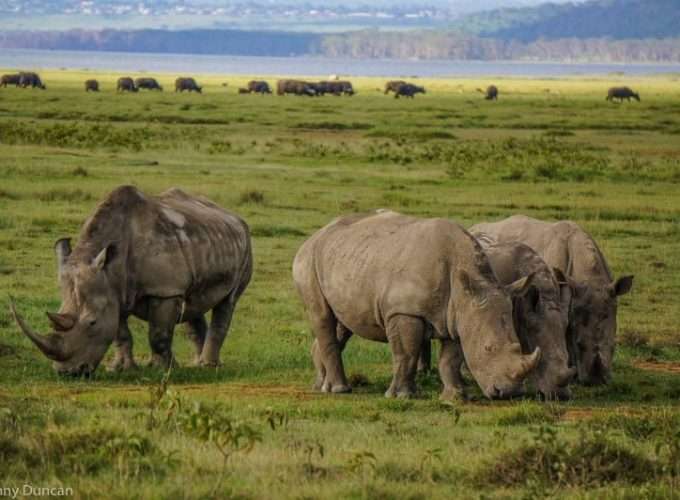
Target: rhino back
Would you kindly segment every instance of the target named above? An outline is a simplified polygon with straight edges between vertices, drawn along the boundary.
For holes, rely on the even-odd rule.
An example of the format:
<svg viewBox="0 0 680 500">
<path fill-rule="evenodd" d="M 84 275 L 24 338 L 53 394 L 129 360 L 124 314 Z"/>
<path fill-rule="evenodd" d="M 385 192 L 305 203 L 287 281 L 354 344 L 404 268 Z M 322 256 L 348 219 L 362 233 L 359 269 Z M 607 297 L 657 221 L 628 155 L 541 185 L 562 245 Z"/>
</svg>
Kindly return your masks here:
<svg viewBox="0 0 680 500">
<path fill-rule="evenodd" d="M 124 186 L 115 190 L 100 204 L 92 217 L 85 223 L 71 260 L 89 261 L 104 247 L 112 243 L 116 245 L 116 252 L 120 257 L 112 274 L 117 286 L 123 290 L 128 302 L 147 296 L 167 297 L 197 294 L 210 288 L 223 287 L 225 295 L 240 282 L 249 271 L 252 263 L 248 228 L 242 220 L 204 199 L 192 197 L 178 190 L 170 190 L 157 197 L 147 196 L 132 186 Z"/>
<path fill-rule="evenodd" d="M 516 215 L 498 222 L 478 224 L 470 228 L 471 233 L 482 232 L 487 233 L 500 242 L 507 242 L 518 241 L 527 245 L 537 252 L 549 266 L 558 268 L 578 281 L 593 281 L 611 282 L 612 276 L 606 261 L 598 246 L 592 237 L 573 221 L 561 221 L 554 223 L 546 222 L 520 215 Z"/>
<path fill-rule="evenodd" d="M 321 293 L 341 323 L 359 335 L 375 340 L 385 340 L 385 324 L 392 315 L 401 314 L 422 317 L 430 323 L 440 335 L 447 335 L 446 310 L 450 297 L 452 269 L 456 266 L 465 266 L 475 242 L 465 230 L 453 222 L 441 219 L 418 219 L 387 211 L 337 219 L 320 231 L 311 243 L 314 269 Z M 467 251 L 461 247 L 470 246 Z"/>
</svg>

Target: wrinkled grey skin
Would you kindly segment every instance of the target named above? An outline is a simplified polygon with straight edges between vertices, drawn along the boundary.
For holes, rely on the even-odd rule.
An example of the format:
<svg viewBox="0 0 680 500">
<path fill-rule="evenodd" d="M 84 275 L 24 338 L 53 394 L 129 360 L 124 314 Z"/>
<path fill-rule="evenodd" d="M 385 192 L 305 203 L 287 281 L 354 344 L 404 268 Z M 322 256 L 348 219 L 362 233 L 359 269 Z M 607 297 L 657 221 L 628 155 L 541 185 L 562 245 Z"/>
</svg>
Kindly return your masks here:
<svg viewBox="0 0 680 500">
<path fill-rule="evenodd" d="M 613 87 L 608 90 L 608 94 L 606 98 L 607 101 L 615 102 L 613 100 L 618 99 L 621 103 L 625 99 L 630 102 L 631 98 L 636 99 L 639 103 L 640 99 L 640 95 L 628 87 Z"/>
<path fill-rule="evenodd" d="M 444 385 L 443 398 L 455 398 L 464 394 L 460 368 L 464 360 L 486 396 L 490 398 L 510 397 L 521 392 L 523 380 L 536 366 L 540 357 L 539 349 L 532 355 L 523 355 L 513 327 L 511 293 L 522 293 L 526 288 L 526 279 L 505 288 L 497 282 L 484 253 L 471 235 L 456 223 L 442 219 L 418 219 L 387 210 L 338 218 L 317 232 L 302 245 L 293 262 L 293 276 L 297 289 L 306 307 L 316 340 L 312 351 L 317 373 L 316 389 L 335 393 L 350 392 L 341 357 L 343 346 L 351 332 L 370 340 L 389 343 L 393 356 L 393 378 L 386 397 L 409 397 L 415 394 L 415 374 L 421 347 L 427 335 L 431 335 L 441 341 L 439 372 Z"/>
<path fill-rule="evenodd" d="M 536 369 L 529 375 L 529 380 L 543 398 L 565 400 L 570 399 L 570 392 L 567 386 L 576 373 L 575 368 L 569 368 L 569 356 L 566 341 L 569 313 L 572 295 L 571 287 L 561 271 L 549 268 L 540 256 L 528 246 L 519 242 L 497 243 L 486 234 L 471 232 L 484 249 L 494 271 L 501 284 L 508 284 L 528 276 L 529 293 L 513 299 L 513 321 L 524 353 L 530 353 L 538 346 L 541 350 L 542 356 Z"/>
<path fill-rule="evenodd" d="M 194 91 L 198 93 L 202 93 L 202 88 L 197 83 L 194 78 L 188 77 L 178 77 L 175 82 L 175 92 L 180 92 L 186 91 L 190 92 Z"/>
<path fill-rule="evenodd" d="M 249 282 L 252 271 L 252 254 L 248 227 L 240 218 L 203 198 L 190 196 L 177 189 L 171 189 L 156 197 L 147 196 L 132 186 L 121 186 L 99 204 L 93 215 L 84 223 L 77 245 L 72 252 L 68 238 L 59 240 L 55 246 L 62 302 L 58 313 L 47 313 L 54 330 L 48 336 L 36 334 L 17 312 L 12 302 L 11 310 L 20 328 L 54 364 L 57 373 L 79 376 L 94 373 L 112 342 L 116 345 L 117 353 L 111 369 L 133 368 L 132 339 L 127 324 L 128 317 L 134 315 L 148 322 L 153 365 L 168 367 L 173 361 L 171 347 L 174 328 L 177 323 L 187 323 L 189 336 L 196 344 L 196 364 L 212 366 L 219 364 L 219 353 L 227 333 L 237 301 Z M 212 309 L 211 323 L 209 329 L 203 314 Z"/>
<path fill-rule="evenodd" d="M 610 381 L 614 353 L 617 324 L 617 298 L 631 291 L 634 276 L 624 276 L 615 281 L 604 257 L 592 237 L 576 224 L 569 221 L 550 223 L 518 215 L 495 223 L 484 223 L 473 226 L 470 231 L 487 233 L 500 242 L 519 241 L 529 246 L 538 253 L 549 266 L 560 270 L 572 286 L 572 299 L 567 340 L 571 366 L 577 367 L 579 382 L 589 385 L 605 384 Z"/>
</svg>

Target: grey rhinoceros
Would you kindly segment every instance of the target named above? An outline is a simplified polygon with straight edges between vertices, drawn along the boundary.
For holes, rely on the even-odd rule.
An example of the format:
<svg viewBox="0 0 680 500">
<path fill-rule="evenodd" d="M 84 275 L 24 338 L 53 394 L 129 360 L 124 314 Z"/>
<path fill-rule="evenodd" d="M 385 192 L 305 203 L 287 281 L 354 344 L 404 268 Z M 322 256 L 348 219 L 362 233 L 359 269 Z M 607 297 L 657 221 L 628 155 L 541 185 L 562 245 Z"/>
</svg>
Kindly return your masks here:
<svg viewBox="0 0 680 500">
<path fill-rule="evenodd" d="M 243 220 L 204 198 L 191 196 L 178 189 L 171 189 L 156 197 L 146 195 L 134 187 L 123 186 L 114 190 L 101 202 L 82 228 L 78 243 L 72 251 L 68 239 L 60 239 L 56 245 L 62 303 L 58 313 L 47 313 L 55 331 L 47 336 L 36 333 L 17 312 L 13 302 L 10 308 L 20 328 L 54 364 L 55 371 L 62 374 L 87 375 L 96 369 L 111 344 L 115 344 L 118 350 L 112 368 L 130 368 L 134 366 L 131 335 L 127 325 L 128 316 L 134 315 L 148 322 L 152 363 L 167 367 L 172 361 L 171 343 L 175 324 L 187 322 L 190 337 L 196 345 L 197 362 L 204 365 L 219 364 L 219 353 L 229 327 L 237 301 L 249 282 L 252 272 L 252 252 L 248 226 Z M 210 329 L 203 315 L 212 308 Z"/>
<path fill-rule="evenodd" d="M 410 397 L 415 393 L 415 375 L 421 347 L 428 334 L 442 341 L 439 370 L 444 387 L 442 398 L 461 396 L 464 389 L 459 369 L 464 360 L 487 398 L 505 398 L 520 393 L 524 379 L 536 366 L 540 357 L 540 348 L 530 355 L 524 355 L 513 327 L 511 296 L 526 291 L 526 278 L 507 287 L 499 284 L 481 247 L 465 229 L 450 220 L 414 218 L 387 210 L 338 218 L 317 232 L 302 245 L 294 259 L 293 270 L 294 281 L 307 310 L 316 340 L 313 349 L 313 359 L 317 372 L 316 388 L 325 392 L 342 393 L 351 390 L 346 378 L 341 355 L 343 343 L 337 339 L 351 332 L 370 340 L 389 343 L 393 356 L 393 380 L 385 396 Z"/>
<path fill-rule="evenodd" d="M 529 292 L 513 299 L 513 317 L 514 325 L 524 352 L 529 353 L 539 346 L 542 355 L 537 367 L 529 376 L 529 380 L 541 396 L 547 399 L 557 399 L 564 400 L 570 398 L 569 384 L 576 374 L 576 368 L 569 368 L 569 358 L 566 340 L 569 313 L 572 296 L 572 290 L 563 273 L 558 269 L 551 269 L 537 253 L 525 244 L 517 242 L 498 243 L 484 233 L 471 232 L 482 246 L 500 283 L 509 284 L 524 277 L 528 277 Z"/>
<path fill-rule="evenodd" d="M 572 305 L 570 309 L 567 342 L 571 365 L 577 368 L 579 381 L 585 384 L 595 385 L 607 383 L 610 379 L 615 348 L 615 337 L 617 326 L 617 298 L 629 292 L 633 284 L 633 276 L 624 276 L 615 281 L 603 255 L 593 238 L 571 220 L 548 223 L 521 215 L 517 215 L 495 223 L 484 223 L 473 226 L 470 231 L 487 233 L 500 242 L 519 241 L 529 246 L 537 252 L 549 266 L 559 269 L 569 281 L 573 289 Z"/>
</svg>

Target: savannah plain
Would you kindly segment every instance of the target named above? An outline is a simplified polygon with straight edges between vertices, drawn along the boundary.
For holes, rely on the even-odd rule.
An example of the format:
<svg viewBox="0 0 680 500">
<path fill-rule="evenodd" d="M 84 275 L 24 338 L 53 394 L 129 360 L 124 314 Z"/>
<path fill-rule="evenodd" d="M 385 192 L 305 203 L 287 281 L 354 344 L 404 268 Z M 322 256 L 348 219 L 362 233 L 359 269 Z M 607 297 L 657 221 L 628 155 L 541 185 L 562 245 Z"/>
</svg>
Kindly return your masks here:
<svg viewBox="0 0 680 500">
<path fill-rule="evenodd" d="M 76 498 L 364 498 L 368 499 L 493 498 L 680 498 L 680 76 L 625 78 L 619 75 L 554 79 L 418 79 L 428 94 L 398 100 L 378 92 L 385 80 L 357 78 L 355 97 L 285 97 L 235 94 L 250 79 L 196 75 L 204 94 L 174 94 L 174 75 L 157 75 L 165 93 L 115 94 L 116 74 L 67 71 L 41 71 L 47 90 L 0 88 L 0 486 L 71 487 Z M 502 403 L 486 401 L 468 374 L 471 399 L 451 404 L 438 401 L 438 375 L 419 375 L 420 398 L 390 401 L 382 396 L 392 376 L 389 347 L 354 338 L 343 356 L 355 392 L 344 396 L 312 393 L 311 332 L 291 279 L 292 258 L 304 239 L 338 215 L 384 207 L 424 217 L 448 217 L 466 226 L 519 213 L 548 220 L 573 219 L 595 237 L 616 275 L 635 274 L 634 290 L 619 301 L 618 345 L 612 383 L 601 387 L 573 387 L 572 401 L 546 404 L 531 397 Z M 191 367 L 193 351 L 180 326 L 175 333 L 174 351 L 180 365 L 167 373 L 144 367 L 132 372 L 108 373 L 103 365 L 90 380 L 61 379 L 12 321 L 8 309 L 10 294 L 28 323 L 45 334 L 49 326 L 44 312 L 60 308 L 53 244 L 60 237 L 73 236 L 101 198 L 121 184 L 133 184 L 152 194 L 176 186 L 242 214 L 252 229 L 256 273 L 239 304 L 222 353 L 223 366 L 213 369 Z M 619 104 L 605 102 L 607 87 L 624 84 L 639 92 L 643 101 Z M 149 354 L 144 322 L 131 321 L 137 361 L 143 366 Z M 494 83 L 501 89 L 499 102 L 487 102 L 475 89 Z M 85 94 L 82 82 L 97 77 L 103 91 Z"/>
</svg>

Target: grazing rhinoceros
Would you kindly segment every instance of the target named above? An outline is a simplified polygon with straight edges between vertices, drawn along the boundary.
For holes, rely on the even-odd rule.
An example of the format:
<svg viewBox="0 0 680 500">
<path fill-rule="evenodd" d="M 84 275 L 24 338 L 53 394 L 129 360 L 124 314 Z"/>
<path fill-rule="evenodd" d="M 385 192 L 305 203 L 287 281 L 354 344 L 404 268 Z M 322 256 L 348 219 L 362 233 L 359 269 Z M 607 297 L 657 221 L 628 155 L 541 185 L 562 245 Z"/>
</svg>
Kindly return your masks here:
<svg viewBox="0 0 680 500">
<path fill-rule="evenodd" d="M 566 340 L 569 313 L 573 291 L 560 269 L 551 269 L 536 252 L 526 245 L 518 242 L 498 243 L 486 234 L 473 232 L 472 234 L 482 246 L 500 283 L 506 285 L 525 277 L 529 278 L 528 284 L 529 290 L 525 295 L 517 297 L 513 300 L 513 321 L 524 353 L 529 353 L 538 347 L 542 354 L 537 368 L 529 375 L 529 379 L 543 398 L 564 400 L 570 398 L 570 392 L 567 386 L 576 374 L 576 368 L 569 368 L 569 358 Z"/>
<path fill-rule="evenodd" d="M 88 92 L 92 91 L 95 92 L 99 92 L 99 84 L 97 80 L 93 79 L 90 79 L 85 81 L 85 91 Z"/>
<path fill-rule="evenodd" d="M 212 366 L 219 364 L 219 352 L 228 330 L 237 301 L 249 282 L 252 271 L 251 245 L 248 227 L 242 219 L 203 198 L 191 196 L 177 189 L 171 189 L 156 197 L 149 196 L 130 186 L 116 188 L 104 199 L 83 226 L 78 243 L 72 252 L 68 238 L 59 240 L 56 245 L 62 303 L 59 313 L 47 313 L 55 331 L 47 336 L 36 333 L 11 306 L 14 317 L 20 328 L 54 364 L 55 369 L 59 374 L 86 375 L 94 372 L 111 344 L 115 342 L 118 352 L 112 368 L 134 368 L 131 335 L 127 325 L 128 316 L 134 315 L 148 322 L 153 364 L 168 367 L 173 359 L 171 349 L 174 326 L 179 323 L 188 323 L 190 337 L 196 345 L 197 363 Z M 203 315 L 212 308 L 210 329 Z"/>
<path fill-rule="evenodd" d="M 252 80 L 248 82 L 247 89 L 249 93 L 258 93 L 263 95 L 266 94 L 271 94 L 272 92 L 268 83 L 265 81 Z"/>
<path fill-rule="evenodd" d="M 277 95 L 282 96 L 288 94 L 300 95 L 315 96 L 316 92 L 314 85 L 308 82 L 297 80 L 291 80 L 285 79 L 277 81 Z"/>
<path fill-rule="evenodd" d="M 632 98 L 640 102 L 640 95 L 628 87 L 613 87 L 608 90 L 608 94 L 606 100 L 613 102 L 617 98 L 621 103 L 625 98 L 628 102 Z"/>
<path fill-rule="evenodd" d="M 414 98 L 415 94 L 420 93 L 425 94 L 426 92 L 425 88 L 421 86 L 416 85 L 407 83 L 399 86 L 395 92 L 395 96 L 394 97 L 398 99 L 401 96 L 412 98 Z"/>
<path fill-rule="evenodd" d="M 198 93 L 202 93 L 202 88 L 197 83 L 194 78 L 188 77 L 178 77 L 175 82 L 175 92 L 179 91 L 180 93 L 186 90 L 186 91 L 190 92 L 194 91 Z"/>
<path fill-rule="evenodd" d="M 126 91 L 131 92 L 138 92 L 139 90 L 135 85 L 134 80 L 129 77 L 122 77 L 118 79 L 116 91 L 118 92 L 122 92 Z"/>
<path fill-rule="evenodd" d="M 385 84 L 385 88 L 384 93 L 386 95 L 390 92 L 397 92 L 400 86 L 407 84 L 408 83 L 402 80 L 396 80 L 394 81 L 389 81 Z"/>
<path fill-rule="evenodd" d="M 419 219 L 388 211 L 378 212 L 337 218 L 308 239 L 298 251 L 293 264 L 294 281 L 308 312 L 316 339 L 312 352 L 317 372 L 316 389 L 336 393 L 351 391 L 343 367 L 340 337 L 348 338 L 349 331 L 371 340 L 389 343 L 393 354 L 393 380 L 385 396 L 409 397 L 415 393 L 415 374 L 421 347 L 428 334 L 442 341 L 439 370 L 444 387 L 442 398 L 461 396 L 463 389 L 460 367 L 464 360 L 486 396 L 490 398 L 510 397 L 519 393 L 524 379 L 536 366 L 540 357 L 540 348 L 531 355 L 524 355 L 513 327 L 511 295 L 525 291 L 527 278 L 505 288 L 498 283 L 480 246 L 470 234 L 454 222 L 442 219 Z"/>
<path fill-rule="evenodd" d="M 158 82 L 155 78 L 145 77 L 142 77 L 135 79 L 135 85 L 138 89 L 155 90 L 162 92 L 163 88 Z"/>
<path fill-rule="evenodd" d="M 17 73 L 18 74 L 7 74 L 3 75 L 0 79 L 0 87 L 7 87 L 7 85 L 15 85 L 17 88 L 20 84 L 21 74 Z"/>
<path fill-rule="evenodd" d="M 595 385 L 607 383 L 610 379 L 615 345 L 615 337 L 617 326 L 617 297 L 629 293 L 633 284 L 633 276 L 625 276 L 615 281 L 605 259 L 593 238 L 576 224 L 569 221 L 550 223 L 519 215 L 494 223 L 484 223 L 473 226 L 470 231 L 487 233 L 499 242 L 519 241 L 529 246 L 537 252 L 549 266 L 559 269 L 571 283 L 573 291 L 567 342 L 571 366 L 577 367 L 579 381 L 585 384 Z"/>
<path fill-rule="evenodd" d="M 47 88 L 43 83 L 38 74 L 34 72 L 21 72 L 20 75 L 19 86 L 23 88 L 27 88 L 29 87 L 34 88 L 38 88 L 44 90 Z"/>
<path fill-rule="evenodd" d="M 490 85 L 487 89 L 485 93 L 485 99 L 488 100 L 497 100 L 499 92 L 497 87 L 494 85 Z"/>
</svg>

